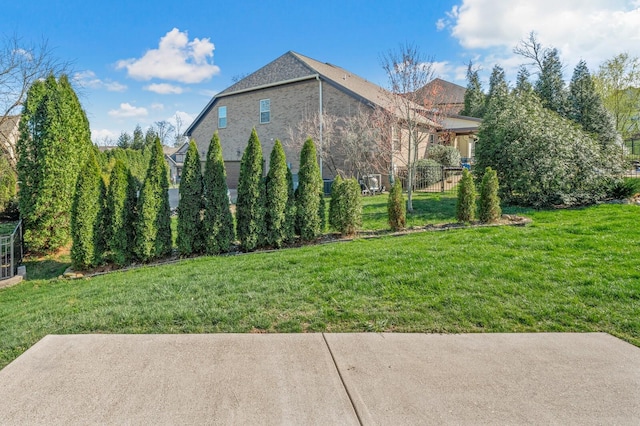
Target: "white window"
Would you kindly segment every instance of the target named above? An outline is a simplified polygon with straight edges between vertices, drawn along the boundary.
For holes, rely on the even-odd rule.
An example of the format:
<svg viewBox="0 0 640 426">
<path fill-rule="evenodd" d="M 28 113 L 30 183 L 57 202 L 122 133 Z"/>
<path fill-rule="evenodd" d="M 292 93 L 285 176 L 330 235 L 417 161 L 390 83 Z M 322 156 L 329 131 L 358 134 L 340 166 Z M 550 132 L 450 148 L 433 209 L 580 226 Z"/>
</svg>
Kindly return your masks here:
<svg viewBox="0 0 640 426">
<path fill-rule="evenodd" d="M 225 106 L 221 106 L 219 107 L 218 108 L 218 128 L 226 128 L 227 126 L 227 107 Z"/>
<path fill-rule="evenodd" d="M 262 124 L 269 123 L 270 121 L 270 100 L 268 99 L 263 99 L 265 100 L 260 100 L 260 123 Z"/>
</svg>

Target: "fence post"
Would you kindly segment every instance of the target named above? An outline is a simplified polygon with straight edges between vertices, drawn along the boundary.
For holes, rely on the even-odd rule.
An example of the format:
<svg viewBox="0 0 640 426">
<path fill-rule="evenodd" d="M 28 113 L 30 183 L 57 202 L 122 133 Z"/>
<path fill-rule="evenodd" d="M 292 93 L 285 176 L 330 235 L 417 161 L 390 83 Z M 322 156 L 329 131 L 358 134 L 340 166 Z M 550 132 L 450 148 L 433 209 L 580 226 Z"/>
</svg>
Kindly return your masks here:
<svg viewBox="0 0 640 426">
<path fill-rule="evenodd" d="M 441 184 L 441 192 L 444 193 L 445 191 L 445 169 L 444 165 L 441 165 L 441 179 L 442 177 Z"/>
<path fill-rule="evenodd" d="M 11 261 L 10 262 L 10 268 L 9 276 L 12 277 L 15 275 L 15 268 L 14 261 L 15 263 L 14 254 L 14 249 L 15 229 L 14 231 L 11 235 L 10 242 L 11 249 L 10 250 Z"/>
</svg>

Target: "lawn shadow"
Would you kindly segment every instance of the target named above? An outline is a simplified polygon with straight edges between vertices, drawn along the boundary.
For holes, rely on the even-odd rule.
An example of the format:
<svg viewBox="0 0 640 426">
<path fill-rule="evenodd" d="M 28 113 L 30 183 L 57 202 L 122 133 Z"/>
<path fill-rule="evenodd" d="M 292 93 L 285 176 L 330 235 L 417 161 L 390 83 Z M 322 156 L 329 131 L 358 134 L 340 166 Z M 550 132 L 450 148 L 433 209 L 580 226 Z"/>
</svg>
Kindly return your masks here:
<svg viewBox="0 0 640 426">
<path fill-rule="evenodd" d="M 24 263 L 27 272 L 26 279 L 27 281 L 36 280 L 46 280 L 58 277 L 63 274 L 66 269 L 70 266 L 70 262 L 63 258 L 64 259 L 48 259 L 25 261 Z"/>
</svg>

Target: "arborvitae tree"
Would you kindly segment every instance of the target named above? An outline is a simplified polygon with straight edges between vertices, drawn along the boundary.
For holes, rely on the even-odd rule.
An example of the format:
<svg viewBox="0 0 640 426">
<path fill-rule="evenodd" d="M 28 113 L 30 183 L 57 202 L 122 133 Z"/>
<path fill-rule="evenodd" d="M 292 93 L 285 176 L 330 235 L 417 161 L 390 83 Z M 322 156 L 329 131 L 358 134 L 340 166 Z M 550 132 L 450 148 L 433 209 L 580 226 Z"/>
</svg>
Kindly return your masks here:
<svg viewBox="0 0 640 426">
<path fill-rule="evenodd" d="M 490 77 L 489 86 L 489 91 L 487 97 L 486 96 L 485 111 L 488 109 L 490 101 L 495 98 L 502 98 L 507 95 L 509 91 L 504 72 L 503 68 L 495 64 Z"/>
<path fill-rule="evenodd" d="M 319 204 L 318 208 L 319 208 L 318 212 L 320 219 L 320 235 L 325 231 L 327 223 L 327 214 L 326 209 L 327 211 L 326 201 L 324 195 L 324 184 L 321 180 L 321 190 L 319 194 Z"/>
<path fill-rule="evenodd" d="M 470 62 L 467 69 L 467 87 L 464 98 L 464 108 L 460 113 L 461 115 L 473 117 L 482 118 L 484 114 L 486 101 L 481 82 L 479 77 L 478 70 L 473 68 L 473 64 Z"/>
<path fill-rule="evenodd" d="M 266 178 L 265 219 L 266 241 L 268 245 L 277 248 L 281 247 L 287 240 L 286 218 L 289 193 L 287 178 L 287 165 L 284 150 L 280 141 L 276 140 L 270 156 L 270 162 L 269 171 Z"/>
<path fill-rule="evenodd" d="M 181 179 L 179 187 L 180 199 L 178 207 L 177 240 L 177 245 L 179 253 L 184 256 L 188 256 L 195 253 L 201 252 L 203 244 L 202 222 L 201 213 L 203 206 L 203 183 L 201 171 L 200 158 L 195 141 L 191 140 L 185 157 Z"/>
<path fill-rule="evenodd" d="M 99 236 L 99 225 L 101 198 L 101 189 L 102 179 L 100 175 L 100 169 L 92 153 L 86 164 L 81 170 L 78 176 L 71 212 L 71 233 L 72 237 L 71 258 L 73 267 L 77 269 L 87 269 L 99 263 L 100 253 L 96 252 L 96 243 Z"/>
<path fill-rule="evenodd" d="M 546 51 L 542 64 L 542 68 L 538 80 L 535 85 L 535 91 L 542 101 L 543 106 L 564 116 L 567 114 L 567 95 L 563 78 L 562 69 L 562 64 L 560 60 L 558 51 L 554 48 Z"/>
<path fill-rule="evenodd" d="M 64 75 L 58 80 L 52 75 L 43 81 L 36 81 L 30 88 L 25 102 L 19 127 L 20 135 L 17 146 L 19 155 L 17 168 L 20 185 L 19 202 L 25 228 L 24 240 L 27 250 L 35 252 L 50 252 L 58 249 L 68 243 L 70 236 L 70 214 L 79 170 L 85 163 L 91 148 L 90 132 L 88 120 L 68 80 Z"/>
<path fill-rule="evenodd" d="M 204 249 L 207 254 L 216 254 L 228 252 L 235 237 L 233 218 L 230 209 L 227 183 L 221 146 L 217 130 L 213 136 L 207 154 L 203 183 L 204 207 L 203 233 L 204 237 Z"/>
<path fill-rule="evenodd" d="M 458 187 L 458 195 L 456 209 L 456 216 L 459 222 L 470 222 L 475 220 L 476 200 L 477 195 L 472 175 L 467 169 L 463 169 L 463 174 Z"/>
<path fill-rule="evenodd" d="M 498 180 L 496 172 L 489 167 L 485 171 L 481 185 L 479 204 L 479 220 L 484 223 L 489 223 L 497 221 L 500 217 L 501 214 L 500 201 L 498 194 Z"/>
<path fill-rule="evenodd" d="M 335 180 L 332 186 L 329 221 L 334 229 L 343 235 L 354 235 L 362 224 L 362 210 L 361 189 L 359 183 L 354 179 L 348 179 L 343 181 L 339 179 L 337 185 Z"/>
<path fill-rule="evenodd" d="M 137 125 L 133 133 L 133 137 L 131 141 L 131 145 L 130 147 L 135 150 L 141 150 L 144 148 L 145 144 L 145 137 L 140 125 Z"/>
<path fill-rule="evenodd" d="M 117 147 L 123 149 L 129 149 L 131 148 L 133 139 L 132 139 L 131 135 L 124 131 L 123 130 L 117 140 Z"/>
<path fill-rule="evenodd" d="M 105 223 L 107 246 L 111 261 L 120 266 L 124 266 L 132 261 L 133 256 L 136 198 L 136 183 L 123 161 L 117 160 L 111 172 L 106 198 L 106 206 Z"/>
<path fill-rule="evenodd" d="M 170 209 L 168 194 L 169 184 L 167 174 L 167 167 L 164 157 L 160 139 L 156 138 L 145 180 L 141 187 L 137 210 L 136 237 L 135 251 L 138 259 L 144 262 L 171 254 L 172 244 Z"/>
<path fill-rule="evenodd" d="M 287 189 L 288 193 L 287 204 L 285 214 L 285 240 L 288 244 L 293 241 L 295 237 L 296 210 L 295 199 L 295 193 L 293 187 L 293 179 L 292 174 L 289 168 L 287 167 L 286 177 L 287 179 Z"/>
<path fill-rule="evenodd" d="M 155 142 L 155 139 L 159 137 L 157 132 L 156 131 L 153 127 L 149 127 L 146 132 L 145 135 L 144 142 L 145 148 L 152 148 Z"/>
<path fill-rule="evenodd" d="M 342 206 L 340 203 L 341 187 L 344 181 L 340 175 L 337 175 L 334 180 L 331 187 L 331 194 L 329 206 L 329 224 L 332 228 L 337 230 L 339 227 L 339 218 L 341 214 L 339 210 Z"/>
<path fill-rule="evenodd" d="M 323 190 L 322 186 L 323 184 L 317 159 L 315 145 L 309 137 L 304 144 L 301 153 L 300 161 L 298 193 L 296 199 L 296 211 L 298 224 L 302 241 L 311 241 L 316 239 L 320 235 L 322 222 L 320 215 L 320 200 Z"/>
<path fill-rule="evenodd" d="M 263 158 L 261 146 L 255 129 L 253 129 L 246 148 L 243 154 L 241 161 L 236 209 L 237 234 L 242 250 L 251 252 L 260 246 L 264 236 L 264 206 L 262 177 L 263 173 Z"/>
<path fill-rule="evenodd" d="M 389 194 L 387 206 L 388 220 L 390 227 L 393 231 L 398 231 L 404 229 L 406 226 L 406 205 L 402 191 L 402 184 L 400 180 L 396 179 Z"/>
</svg>

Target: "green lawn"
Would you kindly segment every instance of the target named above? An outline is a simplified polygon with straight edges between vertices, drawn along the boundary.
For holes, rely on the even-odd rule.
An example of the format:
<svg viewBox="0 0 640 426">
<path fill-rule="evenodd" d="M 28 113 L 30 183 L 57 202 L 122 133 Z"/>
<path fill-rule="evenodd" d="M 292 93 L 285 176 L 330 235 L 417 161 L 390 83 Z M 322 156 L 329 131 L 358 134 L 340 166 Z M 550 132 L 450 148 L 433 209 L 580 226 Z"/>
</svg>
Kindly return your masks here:
<svg viewBox="0 0 640 426">
<path fill-rule="evenodd" d="M 527 227 L 493 227 L 420 233 L 322 245 L 237 256 L 197 258 L 159 267 L 149 267 L 81 280 L 33 280 L 0 291 L 0 368 L 47 334 L 88 333 L 154 333 L 376 331 L 461 333 L 468 332 L 606 331 L 640 347 L 640 226 L 640 207 L 629 205 L 600 205 L 582 209 L 525 212 L 534 222 Z M 451 220 L 453 198 L 431 195 L 421 198 L 424 204 L 413 225 Z M 366 198 L 365 223 L 384 223 L 379 215 L 387 198 Z"/>
</svg>

